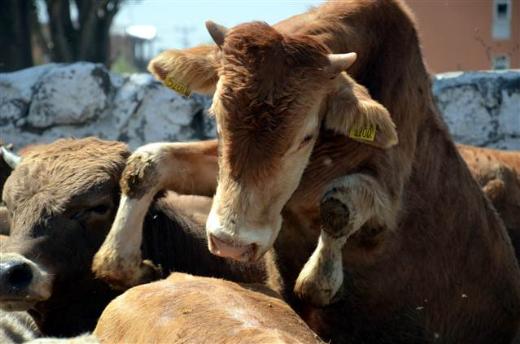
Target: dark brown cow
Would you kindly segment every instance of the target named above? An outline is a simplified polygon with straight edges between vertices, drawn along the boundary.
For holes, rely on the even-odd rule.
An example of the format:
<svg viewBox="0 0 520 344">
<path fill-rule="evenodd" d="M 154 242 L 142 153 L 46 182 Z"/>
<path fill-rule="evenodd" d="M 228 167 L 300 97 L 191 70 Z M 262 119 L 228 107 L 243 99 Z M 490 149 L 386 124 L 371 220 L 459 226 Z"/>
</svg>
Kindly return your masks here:
<svg viewBox="0 0 520 344">
<path fill-rule="evenodd" d="M 125 144 L 89 138 L 78 140 L 60 140 L 50 144 L 31 148 L 6 181 L 3 196 L 9 214 L 10 238 L 1 241 L 0 264 L 0 307 L 12 310 L 28 310 L 45 336 L 74 336 L 93 329 L 98 318 L 104 308 L 119 292 L 112 290 L 105 282 L 95 279 L 90 270 L 92 258 L 106 236 L 114 217 L 120 191 L 118 182 L 129 152 Z M 263 262 L 252 264 L 238 264 L 212 255 L 207 251 L 203 224 L 210 205 L 209 199 L 201 197 L 187 197 L 168 193 L 159 198 L 148 214 L 144 227 L 143 253 L 150 261 L 150 266 L 161 266 L 163 275 L 154 267 L 154 275 L 145 276 L 149 280 L 167 275 L 170 270 L 230 279 L 242 282 L 262 283 L 265 278 Z"/>
<path fill-rule="evenodd" d="M 284 223 L 274 246 L 287 297 L 310 325 L 326 338 L 347 342 L 429 342 L 437 340 L 446 343 L 511 342 L 520 324 L 520 272 L 511 243 L 504 226 L 461 158 L 432 99 L 430 78 L 424 66 L 414 22 L 402 2 L 390 0 L 334 1 L 273 26 L 261 23 L 244 24 L 228 30 L 209 22 L 208 28 L 217 45 L 163 53 L 151 63 L 150 69 L 157 77 L 177 89 L 179 84 L 198 92 L 215 90 L 213 106 L 219 133 L 219 182 L 207 225 L 210 247 L 214 253 L 250 261 L 266 251 Z M 127 185 L 116 228 L 125 228 L 130 238 L 137 238 L 140 228 L 134 215 L 146 208 L 154 188 L 179 187 L 167 174 L 178 175 L 197 155 L 179 160 L 173 145 L 141 150 L 131 159 L 122 183 Z M 352 91 L 358 85 L 342 71 L 346 53 L 354 51 L 360 56 L 348 73 L 390 112 L 398 130 L 399 144 L 385 151 L 348 139 L 349 125 L 341 126 L 358 104 L 373 103 L 368 97 Z M 106 277 L 140 273 L 137 240 L 124 244 L 122 236 L 108 236 L 113 240 L 96 257 L 94 268 Z M 298 279 L 299 274 L 314 249 L 321 230 L 320 244 Z M 314 308 L 308 303 L 333 304 L 328 307 Z M 298 300 L 292 292 L 297 278 L 296 293 L 302 300 Z M 197 144 L 183 146 L 185 152 Z"/>
<path fill-rule="evenodd" d="M 132 288 L 111 302 L 101 316 L 94 332 L 102 343 L 237 343 L 259 344 L 269 343 L 314 344 L 323 343 L 309 328 L 293 310 L 274 293 L 263 286 L 239 284 L 224 280 L 174 273 L 165 280 Z"/>
</svg>

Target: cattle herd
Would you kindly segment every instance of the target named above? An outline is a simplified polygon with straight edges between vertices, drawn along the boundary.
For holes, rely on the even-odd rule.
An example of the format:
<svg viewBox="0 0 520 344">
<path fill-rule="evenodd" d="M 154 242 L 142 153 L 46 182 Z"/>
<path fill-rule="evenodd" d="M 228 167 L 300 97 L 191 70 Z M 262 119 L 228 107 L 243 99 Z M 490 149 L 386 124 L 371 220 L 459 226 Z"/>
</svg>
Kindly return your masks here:
<svg viewBox="0 0 520 344">
<path fill-rule="evenodd" d="M 245 23 L 229 29 L 210 21 L 205 24 L 215 44 L 162 52 L 148 64 L 151 74 L 177 92 L 214 94 L 210 112 L 216 119 L 218 140 L 182 143 L 151 143 L 131 152 L 124 143 L 91 138 L 67 139 L 24 148 L 19 156 L 2 146 L 0 164 L 0 185 L 3 189 L 0 215 L 0 342 L 75 343 L 520 343 L 520 152 L 494 150 L 454 144 L 434 103 L 412 15 L 400 0 L 334 0 L 271 26 L 261 22 Z"/>
</svg>

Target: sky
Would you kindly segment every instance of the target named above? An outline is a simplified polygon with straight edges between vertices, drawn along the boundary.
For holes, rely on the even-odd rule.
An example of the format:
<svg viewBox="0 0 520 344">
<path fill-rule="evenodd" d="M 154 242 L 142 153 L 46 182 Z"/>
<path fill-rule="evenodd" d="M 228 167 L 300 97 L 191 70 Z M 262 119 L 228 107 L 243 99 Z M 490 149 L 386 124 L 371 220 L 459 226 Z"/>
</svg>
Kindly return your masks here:
<svg viewBox="0 0 520 344">
<path fill-rule="evenodd" d="M 211 42 L 211 39 L 205 28 L 204 23 L 208 19 L 225 26 L 230 27 L 240 23 L 255 20 L 260 20 L 272 24 L 293 15 L 301 13 L 313 6 L 319 5 L 323 1 L 315 0 L 217 0 L 213 1 L 207 0 L 127 0 L 115 18 L 113 29 L 120 32 L 132 25 L 153 25 L 157 30 L 157 35 L 153 48 L 155 52 L 170 48 L 180 48 Z M 188 41 L 183 40 L 182 30 L 188 32 Z"/>
</svg>

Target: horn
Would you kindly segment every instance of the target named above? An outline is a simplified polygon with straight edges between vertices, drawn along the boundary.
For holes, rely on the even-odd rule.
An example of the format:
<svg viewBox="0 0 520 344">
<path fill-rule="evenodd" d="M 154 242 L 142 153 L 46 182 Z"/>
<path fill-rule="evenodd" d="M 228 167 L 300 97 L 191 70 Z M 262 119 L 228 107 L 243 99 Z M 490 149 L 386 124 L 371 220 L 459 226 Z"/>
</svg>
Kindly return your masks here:
<svg viewBox="0 0 520 344">
<path fill-rule="evenodd" d="M 347 53 L 343 54 L 329 54 L 328 56 L 330 63 L 330 70 L 334 73 L 339 73 L 346 70 L 355 62 L 357 58 L 357 54 L 355 53 Z"/>
<path fill-rule="evenodd" d="M 205 24 L 208 31 L 214 41 L 219 47 L 223 45 L 224 41 L 224 39 L 228 31 L 229 30 L 225 27 L 208 20 Z"/>
<path fill-rule="evenodd" d="M 21 162 L 22 158 L 16 154 L 8 150 L 2 146 L 0 149 L 1 155 L 2 155 L 5 162 L 13 169 Z"/>
</svg>

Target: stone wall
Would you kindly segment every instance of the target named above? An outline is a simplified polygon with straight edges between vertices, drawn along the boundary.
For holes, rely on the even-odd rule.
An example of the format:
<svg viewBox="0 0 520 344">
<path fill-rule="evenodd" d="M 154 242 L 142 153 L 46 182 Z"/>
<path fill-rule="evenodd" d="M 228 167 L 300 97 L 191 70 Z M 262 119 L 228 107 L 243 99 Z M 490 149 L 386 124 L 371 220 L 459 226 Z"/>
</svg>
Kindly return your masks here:
<svg viewBox="0 0 520 344">
<path fill-rule="evenodd" d="M 214 123 L 207 115 L 206 111 L 210 104 L 210 98 L 196 95 L 184 98 L 164 87 L 147 74 L 124 76 L 113 74 L 100 65 L 88 63 L 76 63 L 71 65 L 51 64 L 11 73 L 0 74 L 0 141 L 15 144 L 16 148 L 32 143 L 49 142 L 61 137 L 81 137 L 93 135 L 103 138 L 126 141 L 134 148 L 145 143 L 157 141 L 182 141 L 214 137 L 215 131 Z M 434 91 L 437 103 L 457 141 L 475 145 L 514 149 L 520 149 L 520 71 L 499 72 L 455 73 L 437 75 L 434 80 Z"/>
<path fill-rule="evenodd" d="M 520 70 L 508 71 L 477 72 L 467 73 L 449 73 L 436 75 L 434 79 L 433 90 L 436 102 L 447 123 L 454 138 L 458 142 L 481 146 L 520 150 Z"/>
<path fill-rule="evenodd" d="M 96 136 L 102 138 L 126 141 L 134 148 L 145 143 L 156 141 L 181 141 L 214 137 L 214 123 L 205 113 L 210 104 L 210 98 L 194 95 L 188 99 L 180 96 L 155 81 L 150 74 L 139 74 L 124 76 L 111 73 L 101 65 L 86 63 L 77 63 L 68 65 L 51 64 L 36 67 L 14 73 L 0 74 L 0 140 L 18 147 L 32 143 L 49 142 L 61 137 L 73 137 Z"/>
</svg>

